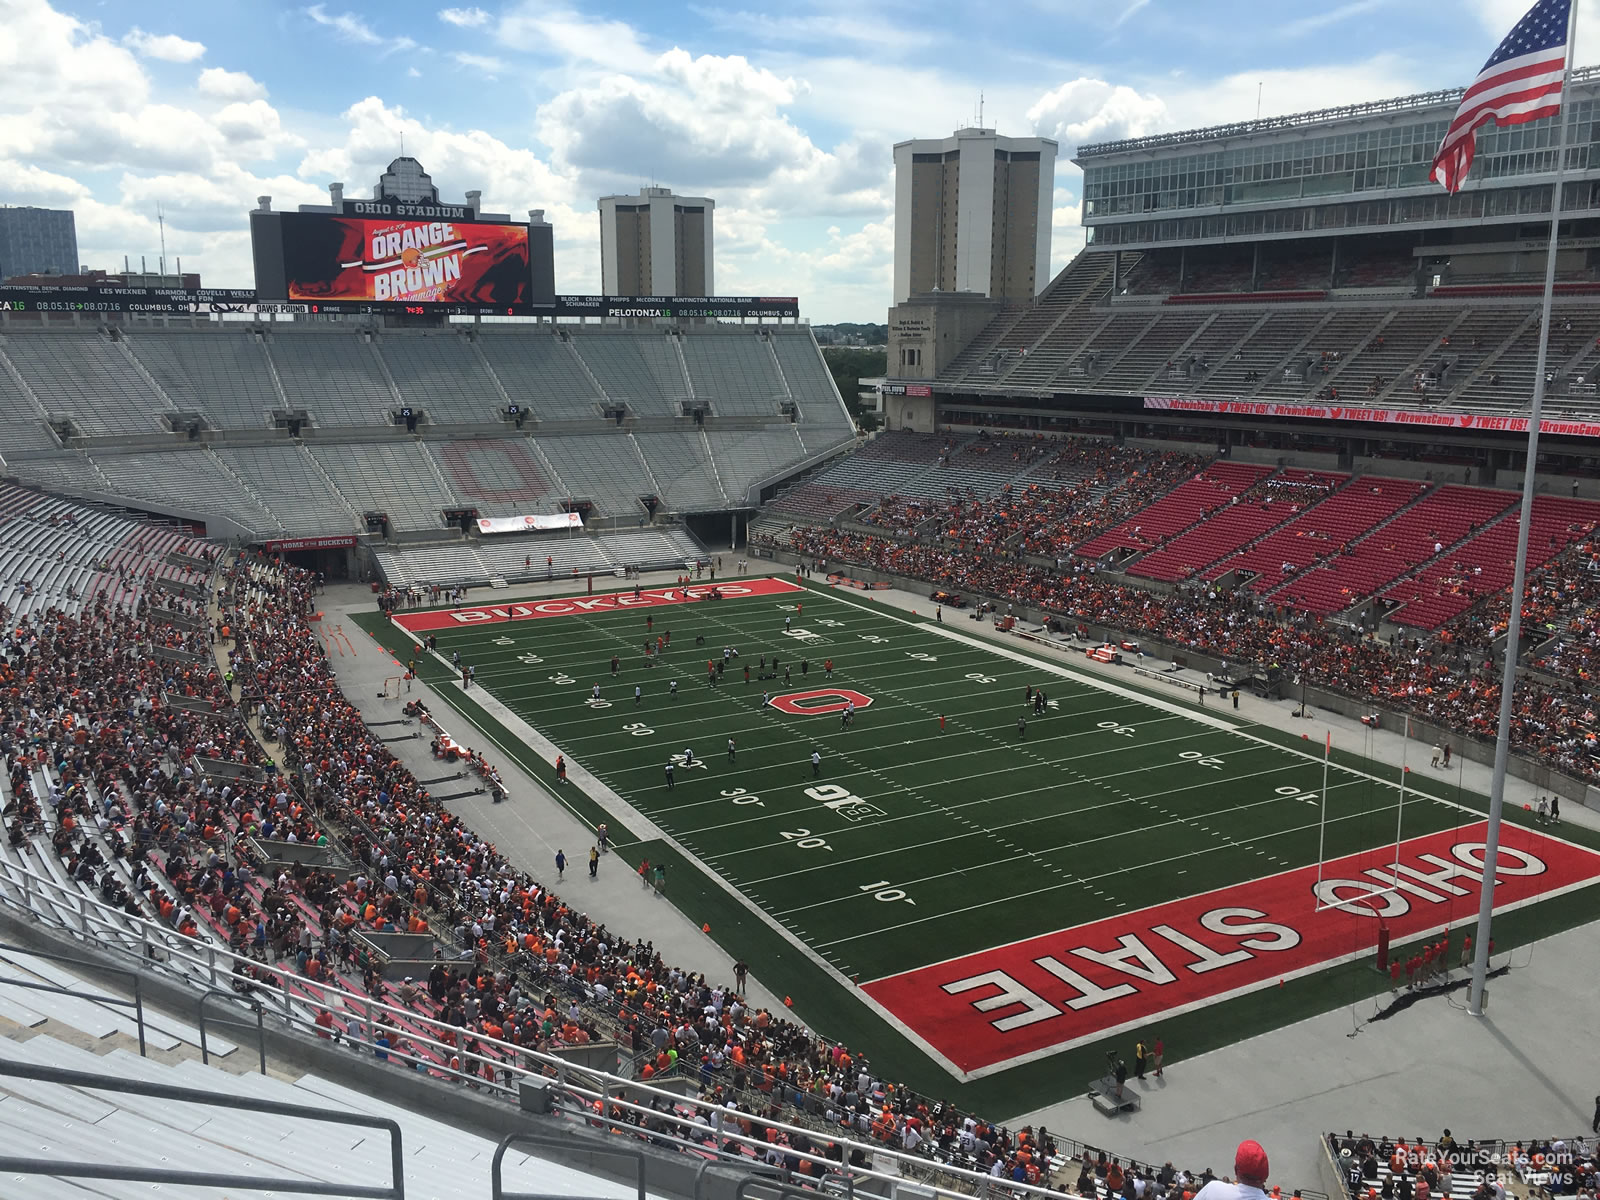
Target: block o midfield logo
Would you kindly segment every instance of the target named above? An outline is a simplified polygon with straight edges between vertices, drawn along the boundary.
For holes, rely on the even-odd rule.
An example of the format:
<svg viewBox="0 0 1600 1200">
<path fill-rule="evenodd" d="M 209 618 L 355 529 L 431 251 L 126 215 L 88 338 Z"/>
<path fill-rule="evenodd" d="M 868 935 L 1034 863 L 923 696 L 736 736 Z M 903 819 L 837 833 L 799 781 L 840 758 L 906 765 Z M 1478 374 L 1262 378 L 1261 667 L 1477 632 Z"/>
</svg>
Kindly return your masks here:
<svg viewBox="0 0 1600 1200">
<path fill-rule="evenodd" d="M 847 689 L 824 688 L 807 691 L 789 693 L 774 697 L 769 703 L 772 707 L 791 715 L 820 715 L 842 712 L 852 701 L 858 710 L 871 706 L 874 702 L 872 697 L 855 690 Z"/>
</svg>

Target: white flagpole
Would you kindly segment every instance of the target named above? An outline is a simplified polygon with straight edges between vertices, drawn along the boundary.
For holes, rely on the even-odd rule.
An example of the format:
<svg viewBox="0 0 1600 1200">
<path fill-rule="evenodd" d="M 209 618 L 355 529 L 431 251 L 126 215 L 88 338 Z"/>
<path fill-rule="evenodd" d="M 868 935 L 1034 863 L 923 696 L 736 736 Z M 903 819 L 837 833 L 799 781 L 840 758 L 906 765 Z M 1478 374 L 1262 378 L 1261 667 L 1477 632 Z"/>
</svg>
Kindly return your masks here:
<svg viewBox="0 0 1600 1200">
<path fill-rule="evenodd" d="M 1328 758 L 1331 752 L 1331 732 L 1326 734 L 1324 770 L 1322 779 L 1319 838 L 1317 891 L 1316 895 L 1320 897 L 1325 849 L 1325 841 L 1327 798 Z"/>
<path fill-rule="evenodd" d="M 1399 880 L 1400 845 L 1402 834 L 1403 812 L 1407 778 L 1409 770 L 1407 763 L 1410 736 L 1408 716 L 1404 720 L 1402 756 L 1402 769 L 1400 781 L 1399 798 L 1397 809 L 1397 821 L 1393 878 Z"/>
<path fill-rule="evenodd" d="M 1565 59 L 1560 108 L 1556 116 L 1559 125 L 1541 321 L 1533 391 L 1529 411 L 1526 457 L 1506 642 L 1501 696 L 1485 846 L 1484 868 L 1468 1009 L 1470 1015 L 1483 1016 L 1497 861 L 1510 740 L 1510 729 L 1520 643 L 1520 628 L 1534 492 L 1534 486 L 1552 308 L 1569 125 L 1573 115 L 1570 104 L 1574 31 L 1579 0 L 1571 0 L 1568 16 Z"/>
</svg>

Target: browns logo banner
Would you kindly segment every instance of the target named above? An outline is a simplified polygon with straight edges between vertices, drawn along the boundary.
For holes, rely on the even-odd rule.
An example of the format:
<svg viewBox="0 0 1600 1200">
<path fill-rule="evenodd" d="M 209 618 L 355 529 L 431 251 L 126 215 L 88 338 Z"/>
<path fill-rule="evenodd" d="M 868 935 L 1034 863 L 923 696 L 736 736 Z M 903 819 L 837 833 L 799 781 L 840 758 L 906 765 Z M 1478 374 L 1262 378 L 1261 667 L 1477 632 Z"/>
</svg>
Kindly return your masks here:
<svg viewBox="0 0 1600 1200">
<path fill-rule="evenodd" d="M 515 305 L 527 301 L 530 277 L 527 228 L 516 225 L 397 219 L 390 220 L 332 217 L 289 223 L 287 213 L 283 232 L 287 293 L 290 300 L 323 301 L 373 301 Z"/>
</svg>

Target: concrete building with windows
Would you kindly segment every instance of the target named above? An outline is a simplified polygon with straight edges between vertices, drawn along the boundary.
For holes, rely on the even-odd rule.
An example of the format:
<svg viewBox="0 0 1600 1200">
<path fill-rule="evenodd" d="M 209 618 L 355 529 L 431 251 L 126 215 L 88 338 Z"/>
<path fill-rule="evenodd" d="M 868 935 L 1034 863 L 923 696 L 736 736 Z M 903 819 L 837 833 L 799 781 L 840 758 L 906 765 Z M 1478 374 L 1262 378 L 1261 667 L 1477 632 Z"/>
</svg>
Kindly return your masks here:
<svg viewBox="0 0 1600 1200">
<path fill-rule="evenodd" d="M 1412 259 L 1418 294 L 1438 284 L 1492 283 L 1506 277 L 1538 274 L 1544 262 L 1558 130 L 1555 118 L 1479 130 L 1473 171 L 1460 192 L 1450 195 L 1429 178 L 1431 160 L 1461 99 L 1459 88 L 1230 125 L 1079 147 L 1072 160 L 1083 169 L 1082 220 L 1091 250 L 1127 253 L 1175 272 L 1170 286 L 1181 293 L 1207 289 L 1220 261 L 1234 271 L 1241 254 L 1251 290 L 1272 286 L 1339 288 L 1379 249 Z M 1600 199 L 1600 69 L 1576 70 L 1564 110 L 1570 125 L 1559 271 L 1574 278 L 1592 272 L 1597 263 L 1596 220 Z M 1299 269 L 1291 274 L 1283 265 L 1293 258 Z"/>
<path fill-rule="evenodd" d="M 38 274 L 73 275 L 80 271 L 74 213 L 69 210 L 53 210 L 35 207 L 7 207 L 0 207 L 0 278 Z"/>
<path fill-rule="evenodd" d="M 714 201 L 706 197 L 675 196 L 669 188 L 643 187 L 638 195 L 600 197 L 598 204 L 601 232 L 602 292 L 613 296 L 710 296 L 714 294 Z"/>
<path fill-rule="evenodd" d="M 1008 138 L 991 129 L 972 127 L 957 130 L 950 138 L 905 141 L 894 146 L 895 189 L 894 303 L 901 304 L 917 293 L 961 291 L 1009 301 L 1031 301 L 1049 280 L 1056 142 L 1042 138 Z"/>
</svg>

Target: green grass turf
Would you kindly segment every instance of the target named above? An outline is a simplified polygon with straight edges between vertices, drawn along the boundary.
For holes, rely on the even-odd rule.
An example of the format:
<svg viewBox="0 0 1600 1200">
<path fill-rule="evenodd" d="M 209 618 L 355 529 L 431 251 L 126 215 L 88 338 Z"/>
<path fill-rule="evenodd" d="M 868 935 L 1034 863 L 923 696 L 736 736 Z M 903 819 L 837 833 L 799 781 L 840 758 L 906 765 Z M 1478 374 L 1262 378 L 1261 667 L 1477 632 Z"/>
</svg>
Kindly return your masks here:
<svg viewBox="0 0 1600 1200">
<path fill-rule="evenodd" d="M 883 1073 L 988 1112 L 1010 1114 L 1072 1094 L 1097 1068 L 1102 1051 L 1086 1047 L 961 1086 L 783 938 L 780 925 L 844 975 L 866 981 L 955 956 L 1247 880 L 1318 860 L 1318 808 L 1300 794 L 1321 791 L 1323 767 L 1294 736 L 1238 720 L 1228 708 L 1204 711 L 1238 729 L 1224 729 L 946 637 L 944 632 L 850 596 L 817 591 L 440 630 L 443 657 L 458 649 L 484 688 L 688 850 L 688 862 L 664 842 L 632 843 L 625 822 L 570 786 L 559 797 L 587 823 L 608 819 L 626 861 L 668 861 L 671 899 L 781 994 L 788 992 L 813 1027 L 869 1050 Z M 1355 963 L 1163 1024 L 1174 1054 L 1193 1053 L 1375 993 L 1382 981 Z M 1400 771 L 1336 751 L 1323 856 L 1332 858 L 1394 841 Z M 834 683 L 874 697 L 845 731 L 837 715 L 793 716 L 762 705 L 762 694 L 826 687 L 821 663 L 835 660 Z M 1498 920 L 1498 946 L 1587 920 L 1583 891 Z M 1473 815 L 1410 791 L 1401 818 L 1405 838 L 1468 824 Z M 541 778 L 551 772 L 471 697 L 447 685 L 449 701 Z M 847 790 L 879 811 L 854 823 L 807 791 L 821 785 Z M 664 663 L 645 665 L 646 615 L 673 639 Z M 676 769 L 676 789 L 666 788 L 663 763 L 689 746 L 705 767 Z M 705 663 L 730 645 L 740 650 L 715 688 L 706 685 Z M 715 871 L 769 915 L 764 925 L 703 872 Z M 791 684 L 756 679 L 763 653 L 793 668 Z M 1433 778 L 1422 787 L 1480 810 L 1487 802 Z M 360 622 L 393 649 L 405 646 L 401 632 L 374 617 Z M 1053 706 L 1039 718 L 1023 700 L 1027 685 L 1044 686 Z M 804 644 L 784 635 L 784 617 L 818 637 Z M 447 684 L 448 665 L 427 660 L 424 677 Z M 972 637 L 975 623 L 953 616 L 945 631 Z M 1188 708 L 1194 702 L 1158 688 L 1151 697 Z M 811 750 L 823 756 L 822 778 L 812 778 Z"/>
</svg>

